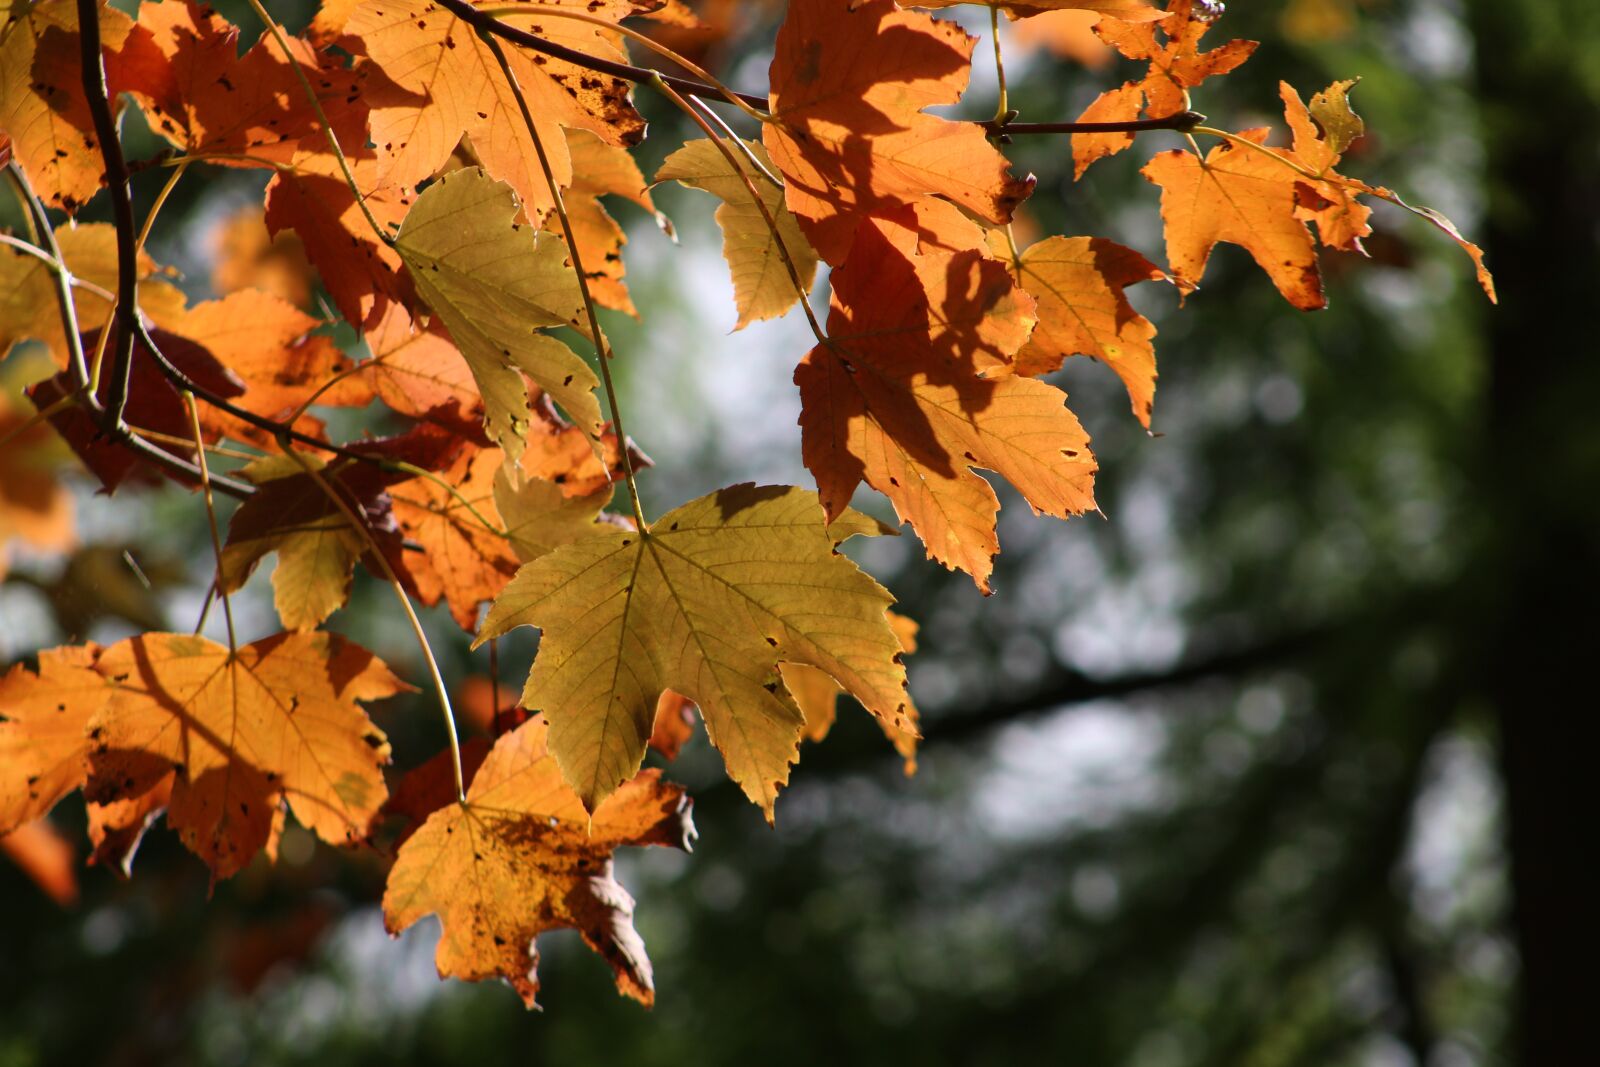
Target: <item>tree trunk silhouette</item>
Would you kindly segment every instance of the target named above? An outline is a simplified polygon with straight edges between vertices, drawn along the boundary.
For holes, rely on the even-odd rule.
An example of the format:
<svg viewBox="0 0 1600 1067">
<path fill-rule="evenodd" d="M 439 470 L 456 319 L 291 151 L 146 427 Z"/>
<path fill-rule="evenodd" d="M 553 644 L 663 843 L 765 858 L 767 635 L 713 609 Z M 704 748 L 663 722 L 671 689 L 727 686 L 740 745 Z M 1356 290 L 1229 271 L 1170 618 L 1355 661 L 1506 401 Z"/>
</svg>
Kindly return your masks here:
<svg viewBox="0 0 1600 1067">
<path fill-rule="evenodd" d="M 1514 1043 L 1518 1061 L 1529 1066 L 1570 1062 L 1592 1044 L 1592 997 L 1600 881 L 1592 858 L 1593 752 L 1581 739 L 1596 698 L 1578 685 L 1581 666 L 1600 649 L 1600 445 L 1594 406 L 1600 383 L 1600 350 L 1592 323 L 1600 290 L 1600 205 L 1594 161 L 1600 157 L 1600 82 L 1592 74 L 1600 33 L 1589 0 L 1474 0 L 1469 15 L 1476 41 L 1478 89 L 1485 119 L 1490 215 L 1485 244 L 1503 296 L 1500 307 L 1485 317 L 1488 349 L 1487 433 L 1480 445 L 1487 541 L 1479 570 L 1485 590 L 1478 655 L 1498 732 L 1505 789 L 1514 930 L 1521 959 Z"/>
</svg>

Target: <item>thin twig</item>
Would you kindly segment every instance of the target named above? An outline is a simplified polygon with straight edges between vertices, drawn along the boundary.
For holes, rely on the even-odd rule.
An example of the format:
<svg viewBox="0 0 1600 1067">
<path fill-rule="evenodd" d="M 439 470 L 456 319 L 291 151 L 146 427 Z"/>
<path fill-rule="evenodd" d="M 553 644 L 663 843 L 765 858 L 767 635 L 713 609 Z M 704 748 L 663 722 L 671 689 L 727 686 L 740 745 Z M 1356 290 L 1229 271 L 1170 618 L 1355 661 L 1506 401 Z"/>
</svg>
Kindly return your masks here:
<svg viewBox="0 0 1600 1067">
<path fill-rule="evenodd" d="M 185 391 L 182 395 L 189 416 L 201 477 L 203 496 L 207 513 L 216 567 L 216 576 L 213 582 L 222 602 L 226 625 L 230 658 L 238 653 L 234 623 L 229 596 L 222 587 L 223 553 L 221 536 L 219 531 L 206 456 L 206 447 L 201 428 L 197 405 L 193 394 Z"/>
</svg>

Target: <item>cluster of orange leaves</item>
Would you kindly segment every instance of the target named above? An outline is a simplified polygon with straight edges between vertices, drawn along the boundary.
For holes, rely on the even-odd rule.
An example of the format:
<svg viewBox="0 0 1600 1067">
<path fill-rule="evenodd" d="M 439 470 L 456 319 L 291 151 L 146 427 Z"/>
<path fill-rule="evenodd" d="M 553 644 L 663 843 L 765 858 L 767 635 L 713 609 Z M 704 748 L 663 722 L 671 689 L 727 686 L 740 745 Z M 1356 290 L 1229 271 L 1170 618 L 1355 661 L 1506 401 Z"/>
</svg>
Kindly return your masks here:
<svg viewBox="0 0 1600 1067">
<path fill-rule="evenodd" d="M 600 201 L 611 195 L 654 212 L 649 183 L 628 152 L 646 133 L 625 80 L 549 54 L 507 46 L 505 64 L 471 26 L 434 0 L 330 0 L 284 51 L 269 33 L 240 56 L 237 27 L 192 0 L 160 0 L 129 16 L 98 5 L 106 79 L 114 103 L 133 102 L 171 151 L 149 165 L 267 169 L 265 203 L 222 229 L 217 299 L 190 304 L 163 267 L 140 253 L 138 303 L 160 355 L 212 395 L 318 438 L 327 428 L 307 407 L 387 408 L 398 435 L 357 441 L 331 459 L 206 403 L 196 418 L 144 339 L 134 345 L 126 420 L 139 436 L 181 458 L 229 439 L 254 458 L 233 472 L 255 490 L 231 516 L 214 588 L 234 592 L 269 554 L 282 632 L 236 647 L 168 632 L 44 651 L 0 680 L 0 830 L 28 834 L 63 795 L 84 790 L 95 861 L 128 868 L 143 830 L 161 815 L 219 879 L 276 848 L 289 815 L 329 844 L 364 843 L 401 821 L 383 908 L 395 933 L 433 912 L 442 916 L 441 974 L 507 980 L 532 1004 L 537 933 L 572 926 L 615 967 L 619 989 L 648 1002 L 652 975 L 610 856 L 621 845 L 687 845 L 694 834 L 684 791 L 641 767 L 648 746 L 672 758 L 699 714 L 735 781 L 768 815 L 804 740 L 826 735 L 841 692 L 863 704 L 912 767 L 918 730 L 902 664 L 916 625 L 888 611 L 892 598 L 836 549 L 845 538 L 885 531 L 849 506 L 862 482 L 882 494 L 937 561 L 989 589 L 999 499 L 979 468 L 1009 481 L 1036 512 L 1064 518 L 1094 508 L 1095 457 L 1061 390 L 1041 378 L 1079 354 L 1110 365 L 1148 428 L 1156 383 L 1153 327 L 1124 294 L 1140 281 L 1196 289 L 1217 242 L 1241 244 L 1297 308 L 1324 304 L 1314 244 L 1359 252 L 1370 212 L 1357 197 L 1399 198 L 1335 171 L 1360 128 L 1341 82 L 1305 103 L 1282 87 L 1291 145 L 1269 148 L 1265 129 L 1231 135 L 1212 153 L 1162 152 L 1143 171 L 1161 190 L 1168 268 L 1101 237 L 1055 235 L 1019 249 L 1007 226 L 1032 189 L 981 124 L 929 114 L 964 95 L 976 40 L 955 24 L 884 0 L 791 0 L 778 32 L 760 140 L 686 143 L 657 175 L 715 194 L 742 325 L 789 312 L 825 262 L 832 300 L 813 349 L 796 357 L 803 456 L 818 489 L 736 486 L 683 505 L 648 527 L 607 510 L 622 468 L 649 462 L 598 420 L 597 379 L 548 329 L 567 325 L 591 341 L 575 259 L 595 303 L 630 315 L 621 229 Z M 319 627 L 347 601 L 358 562 L 487 640 L 525 624 L 543 633 L 520 709 L 461 751 L 466 793 L 458 799 L 447 752 L 387 785 L 388 743 L 362 706 L 409 688 L 371 653 Z M 71 215 L 99 191 L 106 171 L 80 84 L 76 2 L 14 4 L 0 33 L 0 148 L 47 204 Z M 1076 49 L 1092 33 L 1143 71 L 1090 106 L 1084 121 L 1128 121 L 1187 109 L 1190 89 L 1246 60 L 1252 41 L 1202 49 L 1212 7 L 1183 0 L 1034 0 L 1000 5 L 1013 20 L 1071 17 Z M 49 256 L 0 249 L 0 348 L 41 341 L 57 366 L 29 395 L 106 491 L 164 474 L 107 438 L 79 407 Z M 0 537 L 60 549 L 73 536 L 68 498 L 41 463 L 50 436 L 9 401 L 0 412 Z M 621 21 L 639 15 L 672 40 L 692 40 L 698 23 L 681 3 L 647 0 L 518 0 L 511 25 L 599 60 L 628 60 Z M 101 223 L 57 234 L 85 351 L 112 347 L 117 234 Z M 370 352 L 358 364 L 311 313 L 313 274 Z M 1076 173 L 1133 142 L 1131 133 L 1075 136 Z"/>
</svg>

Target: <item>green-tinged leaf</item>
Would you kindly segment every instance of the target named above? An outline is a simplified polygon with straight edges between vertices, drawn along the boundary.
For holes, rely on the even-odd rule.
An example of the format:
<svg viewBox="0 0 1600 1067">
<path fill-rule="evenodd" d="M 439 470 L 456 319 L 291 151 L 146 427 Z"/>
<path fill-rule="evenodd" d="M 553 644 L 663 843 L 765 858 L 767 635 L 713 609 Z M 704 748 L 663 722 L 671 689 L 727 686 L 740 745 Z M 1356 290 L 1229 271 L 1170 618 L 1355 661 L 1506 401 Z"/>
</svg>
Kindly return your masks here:
<svg viewBox="0 0 1600 1067">
<path fill-rule="evenodd" d="M 759 487 L 746 483 L 711 493 L 662 516 L 647 535 L 614 529 L 557 550 L 523 567 L 492 607 L 477 643 L 525 624 L 542 628 L 541 645 L 523 695 L 528 709 L 543 709 L 551 725 L 551 748 L 565 776 L 591 811 L 640 768 L 662 691 L 671 689 L 698 704 L 710 738 L 722 753 L 729 774 L 768 815 L 796 757 L 803 716 L 779 680 L 778 663 L 805 663 L 825 672 L 881 720 L 912 732 L 899 642 L 885 617 L 891 595 L 839 553 L 815 494 L 792 487 Z"/>
<path fill-rule="evenodd" d="M 750 177 L 777 226 L 775 234 L 745 184 L 713 141 L 701 139 L 688 142 L 668 157 L 656 174 L 656 182 L 671 180 L 711 193 L 724 201 L 714 215 L 723 232 L 723 252 L 731 271 L 739 317 L 736 330 L 754 321 L 779 317 L 801 299 L 782 257 L 779 241 L 788 252 L 802 283 L 809 291 L 819 259 L 785 203 L 783 189 L 753 167 L 736 149 L 732 151 L 741 169 Z M 746 147 L 770 173 L 777 173 L 765 149 L 759 142 L 745 141 Z"/>
<path fill-rule="evenodd" d="M 404 221 L 396 245 L 423 299 L 443 320 L 470 367 L 485 404 L 488 435 L 514 461 L 520 456 L 531 413 L 523 373 L 537 383 L 593 439 L 601 432 L 601 416 L 595 389 L 599 381 L 585 362 L 561 342 L 538 331 L 543 328 L 566 325 L 586 329 L 577 282 L 563 241 L 516 221 L 520 204 L 510 187 L 487 177 L 481 169 L 469 168 L 444 176 L 423 192 Z"/>
<path fill-rule="evenodd" d="M 502 467 L 496 474 L 493 491 L 495 504 L 503 521 L 512 549 L 523 563 L 527 563 L 561 546 L 617 528 L 595 522 L 611 498 L 612 492 L 609 486 L 596 493 L 574 497 L 566 497 L 561 486 L 541 478 L 526 478 L 514 486 L 506 468 Z"/>
</svg>

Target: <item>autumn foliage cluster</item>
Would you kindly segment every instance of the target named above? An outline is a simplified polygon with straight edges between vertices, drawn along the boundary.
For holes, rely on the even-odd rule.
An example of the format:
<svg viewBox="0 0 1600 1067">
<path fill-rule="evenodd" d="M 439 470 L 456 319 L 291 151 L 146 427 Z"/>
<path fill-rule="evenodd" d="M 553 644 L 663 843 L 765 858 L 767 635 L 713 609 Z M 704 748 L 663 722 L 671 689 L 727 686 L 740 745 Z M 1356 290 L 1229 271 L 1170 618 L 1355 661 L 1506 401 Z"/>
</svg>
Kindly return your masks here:
<svg viewBox="0 0 1600 1067">
<path fill-rule="evenodd" d="M 0 34 L 0 153 L 26 224 L 0 248 L 0 349 L 34 341 L 56 369 L 0 413 L 0 537 L 58 549 L 73 538 L 69 496 L 34 456 L 61 437 L 101 488 L 176 480 L 211 517 L 216 560 L 209 607 L 225 616 L 227 642 L 172 632 L 45 650 L 0 680 L 0 832 L 35 833 L 58 800 L 81 789 L 96 861 L 128 871 L 142 833 L 161 816 L 219 880 L 275 849 L 289 817 L 325 841 L 392 856 L 383 910 L 392 932 L 438 913 L 442 975 L 505 979 L 533 1004 L 536 934 L 572 926 L 612 965 L 621 991 L 650 1002 L 651 970 L 611 858 L 619 846 L 688 846 L 694 834 L 685 792 L 643 765 L 649 747 L 670 759 L 698 720 L 739 788 L 770 817 L 803 741 L 824 736 L 843 693 L 872 714 L 911 769 L 920 728 L 903 667 L 917 628 L 839 545 L 893 531 L 849 506 L 865 482 L 936 561 L 989 590 L 999 502 L 982 469 L 1011 484 L 1037 513 L 1062 518 L 1094 510 L 1095 459 L 1086 434 L 1047 375 L 1076 355 L 1104 362 L 1125 384 L 1135 418 L 1149 427 L 1156 383 L 1155 329 L 1124 294 L 1135 283 L 1196 291 L 1216 243 L 1241 245 L 1296 308 L 1324 305 L 1316 246 L 1360 252 L 1374 197 L 1406 206 L 1395 193 L 1337 170 L 1363 131 L 1343 81 L 1309 97 L 1281 87 L 1287 138 L 1205 126 L 1190 92 L 1248 59 L 1253 41 L 1207 42 L 1222 5 L 1194 0 L 1034 0 L 999 5 L 995 24 L 1084 11 L 1130 75 L 1072 123 L 1023 123 L 1004 101 L 996 117 L 930 114 L 961 99 L 978 40 L 954 22 L 887 0 L 790 0 L 777 32 L 766 92 L 738 94 L 663 45 L 717 32 L 676 0 L 328 0 L 301 36 L 287 33 L 253 0 L 261 39 L 240 54 L 240 29 L 192 0 L 145 0 L 134 18 L 94 0 L 14 0 Z M 622 429 L 609 363 L 650 355 L 610 350 L 604 314 L 631 314 L 621 229 L 602 204 L 609 196 L 654 212 L 651 185 L 670 180 L 713 195 L 741 328 L 801 308 L 816 345 L 791 355 L 810 487 L 733 485 L 649 519 L 634 490 L 649 461 Z M 499 714 L 493 732 L 398 774 L 364 705 L 410 689 L 383 661 L 323 626 L 346 603 L 358 564 L 396 591 L 432 664 L 412 603 L 439 604 L 481 645 L 524 625 L 542 635 L 519 707 Z M 1070 137 L 1075 174 L 1157 132 L 1178 144 L 1145 165 L 1166 228 L 1165 266 L 1099 236 L 1050 236 L 1022 248 L 1010 227 L 1035 185 L 1004 154 L 1016 137 Z M 216 299 L 193 303 L 143 247 L 170 189 L 195 167 L 257 168 L 270 175 L 259 217 L 276 242 L 230 260 Z M 633 93 L 657 92 L 701 129 L 647 178 L 630 152 L 647 135 Z M 236 636 L 229 599 L 268 559 L 281 633 Z M 330 408 L 381 409 L 401 433 L 333 442 L 319 416 Z M 149 159 L 124 159 L 117 124 L 133 108 L 170 147 Z M 143 220 L 134 218 L 129 181 L 155 169 L 166 184 Z M 301 248 L 327 300 L 273 257 L 289 241 Z M 1464 247 L 1493 296 L 1477 250 L 1436 213 L 1414 209 Z M 334 310 L 364 341 L 357 356 L 328 336 Z M 98 196 L 114 222 L 73 221 Z M 449 720 L 449 687 L 434 668 L 428 682 Z M 827 314 L 808 301 L 826 267 Z"/>
</svg>

